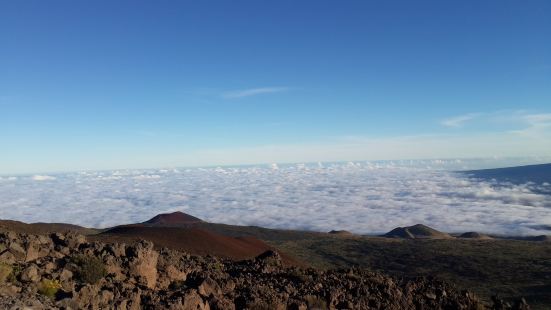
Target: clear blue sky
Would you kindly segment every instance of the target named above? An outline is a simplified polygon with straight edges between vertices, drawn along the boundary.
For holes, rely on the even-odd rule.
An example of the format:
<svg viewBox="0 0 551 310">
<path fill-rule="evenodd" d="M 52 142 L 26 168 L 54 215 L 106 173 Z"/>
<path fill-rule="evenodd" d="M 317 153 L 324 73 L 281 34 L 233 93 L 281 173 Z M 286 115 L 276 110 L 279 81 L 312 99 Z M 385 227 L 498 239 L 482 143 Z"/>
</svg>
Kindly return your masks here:
<svg viewBox="0 0 551 310">
<path fill-rule="evenodd" d="M 97 169 L 237 164 L 280 162 L 415 158 L 507 156 L 550 156 L 551 148 L 551 1 L 136 1 L 0 1 L 0 174 Z"/>
</svg>

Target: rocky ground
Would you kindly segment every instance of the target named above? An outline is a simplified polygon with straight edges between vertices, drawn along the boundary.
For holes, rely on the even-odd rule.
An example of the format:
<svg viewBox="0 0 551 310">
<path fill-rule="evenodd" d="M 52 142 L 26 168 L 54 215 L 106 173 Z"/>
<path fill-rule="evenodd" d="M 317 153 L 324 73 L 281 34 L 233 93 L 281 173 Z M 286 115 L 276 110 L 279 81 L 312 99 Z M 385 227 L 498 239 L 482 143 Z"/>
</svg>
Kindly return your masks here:
<svg viewBox="0 0 551 310">
<path fill-rule="evenodd" d="M 112 243 L 88 242 L 84 236 L 72 233 L 55 233 L 48 235 L 34 235 L 11 232 L 0 233 L 0 309 L 530 309 L 522 300 L 512 305 L 503 302 L 496 297 L 492 306 L 483 303 L 473 294 L 467 291 L 460 291 L 447 283 L 428 279 L 403 280 L 362 269 L 333 270 L 325 271 L 285 266 L 277 252 L 269 251 L 253 259 L 241 261 L 235 261 L 208 256 L 193 256 L 180 251 L 164 249 L 157 251 L 152 243 L 143 241 L 131 245 Z"/>
</svg>

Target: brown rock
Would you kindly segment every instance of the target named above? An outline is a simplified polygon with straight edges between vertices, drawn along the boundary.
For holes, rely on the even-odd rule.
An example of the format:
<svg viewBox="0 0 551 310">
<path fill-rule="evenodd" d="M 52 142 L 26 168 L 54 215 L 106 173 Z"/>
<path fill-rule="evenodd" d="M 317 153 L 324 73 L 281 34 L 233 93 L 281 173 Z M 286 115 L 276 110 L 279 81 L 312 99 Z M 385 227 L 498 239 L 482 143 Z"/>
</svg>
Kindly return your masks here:
<svg viewBox="0 0 551 310">
<path fill-rule="evenodd" d="M 222 294 L 222 291 L 220 287 L 216 281 L 209 277 L 207 277 L 198 287 L 198 293 L 203 296 L 205 297 L 214 296 L 218 296 Z"/>
<path fill-rule="evenodd" d="M 86 239 L 83 235 L 71 233 L 68 233 L 65 237 L 65 243 L 67 247 L 72 248 L 77 248 L 82 244 L 86 242 Z"/>
<path fill-rule="evenodd" d="M 5 251 L 0 253 L 0 263 L 10 264 L 10 265 L 16 262 L 16 258 L 9 250 L 5 250 Z"/>
<path fill-rule="evenodd" d="M 185 281 L 187 277 L 187 273 L 178 269 L 173 265 L 169 265 L 166 269 L 166 272 L 167 276 L 170 281 Z"/>
<path fill-rule="evenodd" d="M 114 297 L 114 293 L 108 290 L 102 290 L 98 296 L 100 304 L 103 305 L 108 305 L 113 301 Z"/>
<path fill-rule="evenodd" d="M 78 302 L 70 298 L 66 298 L 57 302 L 56 305 L 57 306 L 62 309 L 69 310 L 76 310 L 80 309 Z"/>
<path fill-rule="evenodd" d="M 227 280 L 222 286 L 222 289 L 224 294 L 228 293 L 234 290 L 236 286 L 236 285 L 234 281 L 230 279 L 231 280 Z"/>
<path fill-rule="evenodd" d="M 227 298 L 221 297 L 217 297 L 213 296 L 213 297 L 209 299 L 209 304 L 211 309 L 214 310 L 236 310 L 235 305 L 232 301 Z"/>
<path fill-rule="evenodd" d="M 21 288 L 14 285 L 0 285 L 0 296 L 14 296 L 21 291 Z"/>
<path fill-rule="evenodd" d="M 13 255 L 17 261 L 25 261 L 26 253 L 26 252 L 22 246 L 17 243 L 13 242 L 12 242 L 9 247 L 9 250 Z"/>
<path fill-rule="evenodd" d="M 203 300 L 199 294 L 195 290 L 191 290 L 185 294 L 183 300 L 183 310 L 210 310 L 210 307 L 208 303 L 203 301 Z"/>
<path fill-rule="evenodd" d="M 28 244 L 27 242 L 26 249 L 25 262 L 29 262 L 35 260 L 40 257 L 40 252 L 39 245 L 38 243 L 30 242 Z"/>
<path fill-rule="evenodd" d="M 109 244 L 104 247 L 105 250 L 110 253 L 115 257 L 117 258 L 124 257 L 126 252 L 126 248 L 125 244 Z"/>
<path fill-rule="evenodd" d="M 79 291 L 74 293 L 73 299 L 78 305 L 80 309 L 88 308 L 89 309 L 99 309 L 100 301 L 98 297 L 99 291 L 99 286 L 89 284 L 82 287 Z"/>
<path fill-rule="evenodd" d="M 12 231 L 7 231 L 0 234 L 0 239 L 3 239 L 8 241 L 12 241 L 18 238 L 17 233 L 16 233 Z"/>
<path fill-rule="evenodd" d="M 116 280 L 121 280 L 121 281 L 126 279 L 126 276 L 122 269 L 120 260 L 115 257 L 111 255 L 107 255 L 104 259 L 105 267 L 107 274 L 110 274 L 114 276 Z"/>
<path fill-rule="evenodd" d="M 35 265 L 31 265 L 23 270 L 21 273 L 21 280 L 27 282 L 35 282 L 39 281 L 41 277 L 40 276 L 38 273 L 38 269 Z"/>
<path fill-rule="evenodd" d="M 427 292 L 425 295 L 426 298 L 433 300 L 434 300 L 438 297 L 433 293 L 431 292 Z"/>
<path fill-rule="evenodd" d="M 61 272 L 59 276 L 59 279 L 62 285 L 63 289 L 70 291 L 72 291 L 74 287 L 74 282 L 72 278 L 73 278 L 73 272 L 69 270 L 64 268 Z"/>
<path fill-rule="evenodd" d="M 45 274 L 46 273 L 51 273 L 56 267 L 56 266 L 53 262 L 49 262 L 45 264 L 42 268 Z"/>
<path fill-rule="evenodd" d="M 133 292 L 127 304 L 128 305 L 127 308 L 129 310 L 140 310 L 141 308 L 141 291 L 137 290 Z"/>
<path fill-rule="evenodd" d="M 129 269 L 130 275 L 138 278 L 138 282 L 150 288 L 154 288 L 156 286 L 157 276 L 157 263 L 159 255 L 153 248 L 153 243 L 145 241 L 141 241 L 130 249 L 130 257 Z"/>
</svg>

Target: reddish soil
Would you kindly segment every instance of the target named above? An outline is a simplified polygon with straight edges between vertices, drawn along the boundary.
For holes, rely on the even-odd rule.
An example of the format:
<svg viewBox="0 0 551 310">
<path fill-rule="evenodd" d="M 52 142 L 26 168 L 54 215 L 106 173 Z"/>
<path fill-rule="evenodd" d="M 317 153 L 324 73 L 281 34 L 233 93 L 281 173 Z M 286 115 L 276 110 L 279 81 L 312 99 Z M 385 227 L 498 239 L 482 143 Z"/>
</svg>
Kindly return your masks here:
<svg viewBox="0 0 551 310">
<path fill-rule="evenodd" d="M 74 232 L 86 235 L 96 233 L 101 230 L 92 229 L 70 224 L 60 223 L 33 223 L 29 224 L 18 221 L 8 220 L 0 220 L 0 231 L 12 231 L 20 233 L 37 234 L 46 234 L 54 232 Z"/>
<path fill-rule="evenodd" d="M 200 219 L 192 216 L 181 212 L 174 212 L 172 213 L 160 214 L 145 222 L 143 224 L 158 225 L 168 225 L 189 224 L 204 222 Z"/>
<path fill-rule="evenodd" d="M 251 237 L 239 237 L 237 238 L 225 236 L 197 228 L 173 227 L 153 227 L 136 224 L 115 227 L 100 234 L 88 237 L 90 239 L 105 242 L 131 242 L 143 239 L 153 242 L 157 248 L 166 248 L 184 251 L 196 255 L 211 255 L 238 260 L 249 259 L 255 257 L 264 252 L 272 248 L 264 242 L 258 239 Z M 282 253 L 283 262 L 289 265 L 300 265 L 297 261 Z"/>
</svg>

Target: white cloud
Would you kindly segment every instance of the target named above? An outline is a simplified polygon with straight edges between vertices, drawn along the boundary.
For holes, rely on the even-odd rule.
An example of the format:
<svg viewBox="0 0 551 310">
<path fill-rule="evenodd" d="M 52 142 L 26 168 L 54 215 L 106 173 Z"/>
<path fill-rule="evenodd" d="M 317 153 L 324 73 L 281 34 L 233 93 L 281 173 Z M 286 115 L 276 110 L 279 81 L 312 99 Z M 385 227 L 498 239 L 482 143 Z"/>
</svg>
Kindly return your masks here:
<svg viewBox="0 0 551 310">
<path fill-rule="evenodd" d="M 453 117 L 445 119 L 441 121 L 441 124 L 447 127 L 462 127 L 465 123 L 474 119 L 480 116 L 482 114 L 478 113 L 469 113 L 471 114 L 467 114 Z"/>
<path fill-rule="evenodd" d="M 45 175 L 35 175 L 31 178 L 35 181 L 45 181 L 56 180 L 56 177 Z"/>
<path fill-rule="evenodd" d="M 261 88 L 256 88 L 241 90 L 230 91 L 223 94 L 224 99 L 225 98 L 232 99 L 248 97 L 264 94 L 273 93 L 283 92 L 288 90 L 288 88 L 286 87 L 263 87 Z"/>
<path fill-rule="evenodd" d="M 159 213 L 180 210 L 209 221 L 243 225 L 258 225 L 267 227 L 327 231 L 334 229 L 345 229 L 360 233 L 377 233 L 387 231 L 395 227 L 423 223 L 441 230 L 455 232 L 472 230 L 493 233 L 522 234 L 544 234 L 537 227 L 551 223 L 551 196 L 531 192 L 535 185 L 509 185 L 473 180 L 452 172 L 418 168 L 429 165 L 439 166 L 470 164 L 467 162 L 434 160 L 413 162 L 356 162 L 340 164 L 278 165 L 279 169 L 274 169 L 270 166 L 241 168 L 184 169 L 162 173 L 158 170 L 143 171 L 78 173 L 59 176 L 52 184 L 21 179 L 16 183 L 0 182 L 0 213 L 3 218 L 27 221 L 66 222 L 88 226 L 103 227 L 146 220 Z"/>
<path fill-rule="evenodd" d="M 507 111 L 497 111 L 490 113 L 471 113 L 443 119 L 440 123 L 447 127 L 462 127 L 467 123 L 475 119 L 479 119 L 483 123 L 488 126 L 497 125 L 521 126 L 525 128 L 517 129 L 516 132 L 529 131 L 536 129 L 546 129 L 551 128 L 551 113 L 533 113 L 523 110 L 509 110 Z"/>
<path fill-rule="evenodd" d="M 551 113 L 543 113 L 539 114 L 525 114 L 519 115 L 520 121 L 525 124 L 526 127 L 522 129 L 513 131 L 511 132 L 524 135 L 539 136 L 544 135 L 551 127 Z"/>
<path fill-rule="evenodd" d="M 160 175 L 156 175 L 142 174 L 143 175 L 139 175 L 132 177 L 136 180 L 141 180 L 156 179 L 160 179 L 161 177 Z"/>
<path fill-rule="evenodd" d="M 532 125 L 546 124 L 549 125 L 551 124 L 551 113 L 544 113 L 542 114 L 528 114 L 524 116 L 525 120 Z"/>
</svg>

